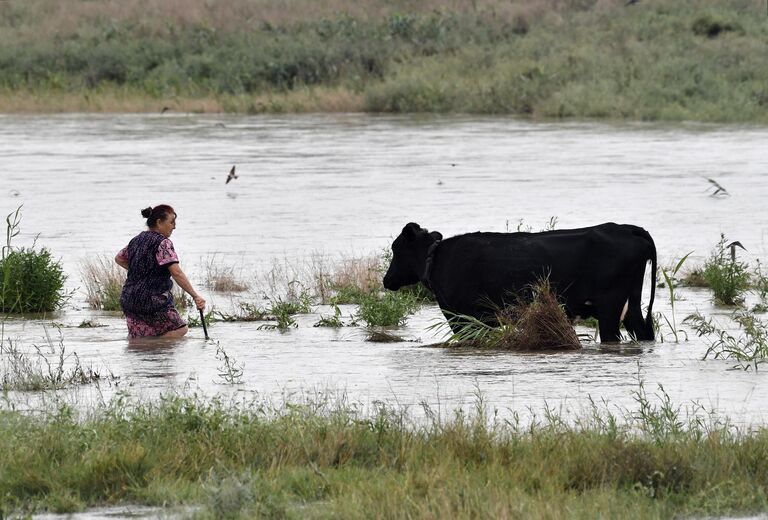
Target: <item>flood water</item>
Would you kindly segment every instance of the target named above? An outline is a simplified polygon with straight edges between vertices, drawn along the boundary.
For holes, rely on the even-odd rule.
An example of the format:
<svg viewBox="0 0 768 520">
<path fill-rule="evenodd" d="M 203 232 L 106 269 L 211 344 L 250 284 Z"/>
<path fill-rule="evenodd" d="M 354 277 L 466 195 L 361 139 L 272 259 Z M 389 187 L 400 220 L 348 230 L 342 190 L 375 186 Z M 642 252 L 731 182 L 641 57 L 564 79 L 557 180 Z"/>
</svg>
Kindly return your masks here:
<svg viewBox="0 0 768 520">
<path fill-rule="evenodd" d="M 702 264 L 723 233 L 747 247 L 739 257 L 752 263 L 768 258 L 765 202 L 768 198 L 768 128 L 736 126 L 521 122 L 506 118 L 340 115 L 265 117 L 165 115 L 0 116 L 0 208 L 5 216 L 23 202 L 22 232 L 14 244 L 46 246 L 62 261 L 74 297 L 62 312 L 39 319 L 8 318 L 2 334 L 24 345 L 44 345 L 45 329 L 58 342 L 58 322 L 67 352 L 77 352 L 81 363 L 114 373 L 120 383 L 100 389 L 107 397 L 121 387 L 150 397 L 170 389 L 191 386 L 208 394 L 235 393 L 279 400 L 302 395 L 345 395 L 347 400 L 367 404 L 379 401 L 417 409 L 422 402 L 445 410 L 472 406 L 478 392 L 501 414 L 529 413 L 546 407 L 579 411 L 592 399 L 631 409 L 639 379 L 651 395 L 660 383 L 675 403 L 685 406 L 696 402 L 741 424 L 765 424 L 768 414 L 766 371 L 731 370 L 729 361 L 702 359 L 708 344 L 689 331 L 689 341 L 603 347 L 587 343 L 582 351 L 547 355 L 447 350 L 428 346 L 441 338 L 427 328 L 443 318 L 436 307 L 425 307 L 397 333 L 415 341 L 398 343 L 371 343 L 361 328 L 326 329 L 312 326 L 328 308 L 298 317 L 298 327 L 285 333 L 258 329 L 258 323 L 216 323 L 209 331 L 215 341 L 204 342 L 199 328 L 177 343 L 129 344 L 123 320 L 117 315 L 87 309 L 80 270 L 82 262 L 99 254 L 112 256 L 143 228 L 140 208 L 165 202 L 177 209 L 179 226 L 172 237 L 184 268 L 210 303 L 221 309 L 233 304 L 232 296 L 201 288 L 207 263 L 232 264 L 243 279 L 254 279 L 278 262 L 297 265 L 319 257 L 334 260 L 380 253 L 411 220 L 447 236 L 474 231 L 515 231 L 520 221 L 538 231 L 555 215 L 558 228 L 580 227 L 610 221 L 643 225 L 656 240 L 660 265 L 671 265 L 692 250 L 688 265 Z M 706 290 L 680 290 L 676 310 L 678 321 L 695 310 L 722 320 L 731 311 L 713 306 Z M 243 368 L 243 384 L 232 386 L 223 382 L 216 343 Z M 672 316 L 667 293 L 659 289 L 654 310 Z M 731 196 L 712 197 L 708 177 L 717 180 Z M 240 177 L 226 186 L 224 180 L 233 163 Z M 82 320 L 94 320 L 104 327 L 77 329 Z M 88 387 L 77 390 L 79 401 L 93 396 Z M 23 402 L 29 394 L 10 393 L 10 400 Z M 259 298 L 255 291 L 239 298 Z"/>
</svg>

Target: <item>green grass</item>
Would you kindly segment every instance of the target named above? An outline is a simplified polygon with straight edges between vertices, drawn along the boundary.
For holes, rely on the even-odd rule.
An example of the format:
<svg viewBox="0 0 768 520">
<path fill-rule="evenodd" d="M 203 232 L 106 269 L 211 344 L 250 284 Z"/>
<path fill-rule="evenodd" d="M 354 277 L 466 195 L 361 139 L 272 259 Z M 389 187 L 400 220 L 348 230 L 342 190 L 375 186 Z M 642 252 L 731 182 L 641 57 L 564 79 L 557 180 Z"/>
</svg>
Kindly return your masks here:
<svg viewBox="0 0 768 520">
<path fill-rule="evenodd" d="M 628 8 L 621 2 L 531 0 L 525 4 L 495 0 L 461 3 L 425 2 L 423 6 L 400 2 L 381 3 L 374 0 L 352 3 L 339 0 L 324 8 L 300 3 L 285 4 L 278 13 L 257 3 L 237 2 L 228 10 L 199 0 L 190 3 L 185 14 L 155 4 L 139 9 L 117 9 L 112 1 L 89 5 L 87 9 L 72 0 L 9 1 L 0 3 L 0 87 L 7 93 L 36 94 L 38 99 L 21 100 L 9 95 L 1 110 L 31 110 L 56 107 L 48 98 L 68 100 L 54 109 L 64 110 L 78 93 L 86 105 L 74 103 L 71 110 L 120 110 L 124 94 L 156 101 L 130 107 L 134 110 L 156 110 L 165 105 L 177 110 L 226 110 L 250 112 L 328 110 L 386 112 L 466 112 L 488 114 L 513 114 L 543 118 L 606 118 L 639 120 L 768 121 L 768 69 L 763 65 L 768 43 L 765 5 L 755 0 L 646 0 Z M 65 10 L 70 23 L 51 26 L 50 11 Z M 194 99 L 214 100 L 208 106 Z"/>
<path fill-rule="evenodd" d="M 703 269 L 703 276 L 708 286 L 712 289 L 715 301 L 724 305 L 740 305 L 744 300 L 744 295 L 750 286 L 750 276 L 747 264 L 730 257 L 726 237 L 721 234 L 720 240 L 709 258 L 705 263 Z"/>
<path fill-rule="evenodd" d="M 369 327 L 384 326 L 400 326 L 406 323 L 409 315 L 413 314 L 417 310 L 420 305 L 419 301 L 410 292 L 399 292 L 386 291 L 382 293 L 372 294 L 361 297 L 355 318 L 364 321 Z"/>
<path fill-rule="evenodd" d="M 671 403 L 661 387 L 655 396 L 647 395 L 642 384 L 634 394 L 637 408 L 620 415 L 595 406 L 573 421 L 551 410 L 527 424 L 502 419 L 486 409 L 479 397 L 474 410 L 442 415 L 426 406 L 427 419 L 418 421 L 406 412 L 378 405 L 368 414 L 323 401 L 274 407 L 261 403 L 237 403 L 168 396 L 155 403 L 133 403 L 124 396 L 84 417 L 65 406 L 29 415 L 13 411 L 0 411 L 0 490 L 2 514 L 42 511 L 71 512 L 97 505 L 122 503 L 202 506 L 195 515 L 201 518 L 502 518 L 664 518 L 743 514 L 768 508 L 768 432 L 763 428 L 740 431 L 725 422 L 693 418 Z"/>
</svg>

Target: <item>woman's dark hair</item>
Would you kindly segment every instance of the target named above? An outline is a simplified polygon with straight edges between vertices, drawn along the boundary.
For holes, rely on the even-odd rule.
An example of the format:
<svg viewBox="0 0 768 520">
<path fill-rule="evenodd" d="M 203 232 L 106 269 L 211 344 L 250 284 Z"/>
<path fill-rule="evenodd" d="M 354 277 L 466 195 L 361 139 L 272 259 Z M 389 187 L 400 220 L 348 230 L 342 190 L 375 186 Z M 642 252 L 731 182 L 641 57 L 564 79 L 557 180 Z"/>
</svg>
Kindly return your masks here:
<svg viewBox="0 0 768 520">
<path fill-rule="evenodd" d="M 158 221 L 165 221 L 170 214 L 176 215 L 174 209 L 168 205 L 163 204 L 153 207 L 148 207 L 142 210 L 141 213 L 142 217 L 146 218 L 146 225 L 151 228 L 155 226 Z"/>
</svg>

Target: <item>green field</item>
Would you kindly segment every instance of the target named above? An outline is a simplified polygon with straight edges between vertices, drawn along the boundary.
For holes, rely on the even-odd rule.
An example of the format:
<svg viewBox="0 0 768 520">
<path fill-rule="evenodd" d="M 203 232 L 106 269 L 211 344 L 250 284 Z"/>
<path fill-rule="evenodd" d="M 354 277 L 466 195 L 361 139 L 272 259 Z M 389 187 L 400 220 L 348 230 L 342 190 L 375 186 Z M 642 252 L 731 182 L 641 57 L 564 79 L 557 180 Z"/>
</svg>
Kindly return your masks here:
<svg viewBox="0 0 768 520">
<path fill-rule="evenodd" d="M 730 122 L 766 122 L 768 115 L 768 14 L 764 0 L 643 0 L 628 7 L 623 0 L 497 0 L 408 2 L 347 1 L 191 0 L 184 2 L 93 0 L 11 0 L 0 2 L 0 112 L 141 111 L 241 112 L 246 113 L 328 111 L 411 112 L 507 114 L 537 118 L 604 118 L 638 120 L 688 120 Z"/>
</svg>

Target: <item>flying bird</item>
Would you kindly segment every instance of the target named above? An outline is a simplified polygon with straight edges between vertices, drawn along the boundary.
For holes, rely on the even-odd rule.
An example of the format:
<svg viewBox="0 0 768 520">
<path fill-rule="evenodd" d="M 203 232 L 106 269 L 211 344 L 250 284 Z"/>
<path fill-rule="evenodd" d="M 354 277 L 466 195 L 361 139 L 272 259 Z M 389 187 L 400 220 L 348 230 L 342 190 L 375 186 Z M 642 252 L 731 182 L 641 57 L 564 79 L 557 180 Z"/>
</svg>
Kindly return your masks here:
<svg viewBox="0 0 768 520">
<path fill-rule="evenodd" d="M 711 185 L 714 190 L 711 194 L 711 196 L 728 196 L 730 195 L 726 189 L 716 181 L 710 178 L 705 178 Z"/>
<path fill-rule="evenodd" d="M 166 106 L 162 107 L 162 108 L 160 113 L 163 114 L 169 110 L 170 110 L 170 108 Z"/>
<path fill-rule="evenodd" d="M 735 263 L 736 259 L 736 248 L 737 246 L 744 250 L 745 251 L 747 251 L 745 247 L 738 241 L 734 241 L 729 244 L 726 247 L 730 248 L 731 261 Z"/>
<path fill-rule="evenodd" d="M 230 171 L 226 180 L 225 184 L 227 184 L 232 180 L 238 178 L 238 177 L 235 173 L 235 167 L 234 164 Z"/>
</svg>

